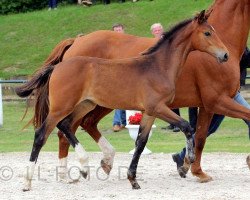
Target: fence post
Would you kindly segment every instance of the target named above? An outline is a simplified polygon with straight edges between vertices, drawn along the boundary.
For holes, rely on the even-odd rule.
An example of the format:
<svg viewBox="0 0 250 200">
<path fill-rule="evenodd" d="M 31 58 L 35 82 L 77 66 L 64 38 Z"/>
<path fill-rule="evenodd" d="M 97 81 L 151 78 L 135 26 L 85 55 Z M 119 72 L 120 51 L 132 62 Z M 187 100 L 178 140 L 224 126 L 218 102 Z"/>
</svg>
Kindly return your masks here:
<svg viewBox="0 0 250 200">
<path fill-rule="evenodd" d="M 3 125 L 3 111 L 2 98 L 2 85 L 0 82 L 0 127 L 4 126 Z"/>
</svg>

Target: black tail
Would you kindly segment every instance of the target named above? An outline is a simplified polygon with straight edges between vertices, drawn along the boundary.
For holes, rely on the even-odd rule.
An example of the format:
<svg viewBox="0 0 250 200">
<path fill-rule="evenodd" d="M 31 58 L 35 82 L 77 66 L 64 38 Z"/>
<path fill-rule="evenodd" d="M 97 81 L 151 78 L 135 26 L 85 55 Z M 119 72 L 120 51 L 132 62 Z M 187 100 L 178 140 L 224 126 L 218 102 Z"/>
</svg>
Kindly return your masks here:
<svg viewBox="0 0 250 200">
<path fill-rule="evenodd" d="M 26 97 L 30 96 L 34 90 L 39 88 L 46 84 L 49 79 L 50 76 L 54 69 L 54 65 L 50 65 L 50 66 L 41 69 L 33 76 L 31 80 L 30 80 L 26 83 L 21 86 L 17 87 L 16 87 L 15 91 L 18 96 L 23 98 Z"/>
</svg>

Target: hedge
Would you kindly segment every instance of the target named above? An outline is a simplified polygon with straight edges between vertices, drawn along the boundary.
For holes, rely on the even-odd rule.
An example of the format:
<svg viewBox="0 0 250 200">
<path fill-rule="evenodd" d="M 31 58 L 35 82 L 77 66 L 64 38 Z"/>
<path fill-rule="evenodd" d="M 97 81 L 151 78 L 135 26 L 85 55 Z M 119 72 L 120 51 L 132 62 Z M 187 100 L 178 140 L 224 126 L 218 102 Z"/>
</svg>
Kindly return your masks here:
<svg viewBox="0 0 250 200">
<path fill-rule="evenodd" d="M 48 7 L 48 0 L 0 0 L 0 14 L 2 15 L 6 14 L 13 13 L 27 12 L 42 9 Z M 57 0 L 58 4 L 61 3 L 66 4 L 75 3 L 78 1 L 76 0 Z"/>
</svg>

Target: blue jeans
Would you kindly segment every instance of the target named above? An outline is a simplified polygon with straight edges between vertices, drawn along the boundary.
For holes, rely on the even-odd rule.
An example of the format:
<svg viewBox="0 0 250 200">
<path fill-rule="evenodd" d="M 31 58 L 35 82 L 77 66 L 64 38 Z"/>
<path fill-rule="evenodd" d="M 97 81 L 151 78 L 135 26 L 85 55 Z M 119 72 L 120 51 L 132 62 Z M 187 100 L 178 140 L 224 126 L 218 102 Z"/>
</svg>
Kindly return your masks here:
<svg viewBox="0 0 250 200">
<path fill-rule="evenodd" d="M 214 114 L 213 118 L 212 119 L 208 130 L 207 137 L 215 132 L 219 127 L 221 123 L 225 117 L 224 115 Z M 191 126 L 195 131 L 197 120 L 197 108 L 189 108 L 189 117 Z M 236 96 L 234 98 L 235 101 L 245 107 L 249 109 L 250 109 L 250 105 L 248 103 L 240 93 L 241 92 L 237 92 Z M 183 149 L 179 154 L 182 159 L 184 159 L 186 152 L 186 148 L 183 148 Z M 247 125 L 248 125 L 248 130 L 249 138 L 250 140 L 250 121 L 244 120 Z M 195 134 L 194 136 L 193 134 L 193 140 L 194 138 Z"/>
<path fill-rule="evenodd" d="M 123 110 L 116 109 L 115 112 L 113 120 L 113 126 L 115 125 L 119 125 L 123 124 L 121 125 L 126 125 L 126 112 L 127 111 Z"/>
<path fill-rule="evenodd" d="M 49 0 L 49 7 L 52 8 L 56 8 L 57 6 L 57 0 Z"/>
</svg>

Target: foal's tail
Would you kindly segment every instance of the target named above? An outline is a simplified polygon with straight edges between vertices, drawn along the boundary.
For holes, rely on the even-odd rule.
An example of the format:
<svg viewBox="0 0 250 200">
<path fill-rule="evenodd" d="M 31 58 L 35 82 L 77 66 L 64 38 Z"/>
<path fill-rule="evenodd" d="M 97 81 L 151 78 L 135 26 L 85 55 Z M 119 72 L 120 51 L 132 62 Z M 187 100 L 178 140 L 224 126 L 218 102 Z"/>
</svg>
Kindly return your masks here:
<svg viewBox="0 0 250 200">
<path fill-rule="evenodd" d="M 51 75 L 53 71 L 55 66 L 54 65 L 50 65 L 45 68 L 40 69 L 29 81 L 21 86 L 16 88 L 16 94 L 20 97 L 24 98 L 30 96 L 35 90 L 34 94 L 36 102 L 35 105 L 35 113 L 32 120 L 30 122 L 32 121 L 35 128 L 39 128 L 47 116 L 49 111 L 49 104 L 48 95 L 49 93 L 48 88 L 50 76 Z"/>
<path fill-rule="evenodd" d="M 75 38 L 71 38 L 64 40 L 58 44 L 57 45 L 52 51 L 50 55 L 48 57 L 44 63 L 44 65 L 42 66 L 46 67 L 51 65 L 55 65 L 62 61 L 62 59 L 65 53 L 70 47 L 74 42 L 75 40 Z"/>
</svg>

